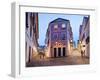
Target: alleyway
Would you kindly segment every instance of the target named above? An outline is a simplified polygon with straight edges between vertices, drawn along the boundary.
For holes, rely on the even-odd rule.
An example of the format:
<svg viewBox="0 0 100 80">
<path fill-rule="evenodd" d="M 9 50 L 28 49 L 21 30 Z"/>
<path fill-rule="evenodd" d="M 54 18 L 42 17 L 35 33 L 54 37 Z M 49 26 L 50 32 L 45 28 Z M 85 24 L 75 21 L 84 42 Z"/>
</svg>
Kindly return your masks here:
<svg viewBox="0 0 100 80">
<path fill-rule="evenodd" d="M 89 64 L 89 59 L 85 57 L 83 57 L 82 59 L 81 54 L 77 49 L 74 49 L 72 53 L 73 54 L 69 56 L 69 59 L 71 59 L 73 64 Z"/>
<path fill-rule="evenodd" d="M 38 60 L 34 60 L 30 63 L 26 65 L 29 67 L 33 67 L 32 66 L 34 67 L 39 66 L 37 67 L 42 66 L 54 66 L 67 65 L 76 65 L 83 64 L 81 65 L 85 64 L 89 64 L 89 59 L 87 58 L 82 58 L 81 55 L 77 49 L 74 49 L 71 55 L 67 56 L 68 57 L 54 58 L 42 59 Z"/>
<path fill-rule="evenodd" d="M 72 56 L 81 56 L 81 55 L 78 50 L 79 49 L 74 49 L 72 52 Z"/>
</svg>

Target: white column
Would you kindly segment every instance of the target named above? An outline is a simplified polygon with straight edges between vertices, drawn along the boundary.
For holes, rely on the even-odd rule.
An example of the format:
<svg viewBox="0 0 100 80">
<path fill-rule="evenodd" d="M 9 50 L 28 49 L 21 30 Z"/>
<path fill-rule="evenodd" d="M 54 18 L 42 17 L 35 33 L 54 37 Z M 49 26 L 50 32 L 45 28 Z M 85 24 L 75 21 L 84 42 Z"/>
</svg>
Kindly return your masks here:
<svg viewBox="0 0 100 80">
<path fill-rule="evenodd" d="M 56 55 L 58 58 L 58 48 L 56 48 Z"/>
<path fill-rule="evenodd" d="M 63 56 L 63 48 L 61 46 L 61 56 Z"/>
</svg>

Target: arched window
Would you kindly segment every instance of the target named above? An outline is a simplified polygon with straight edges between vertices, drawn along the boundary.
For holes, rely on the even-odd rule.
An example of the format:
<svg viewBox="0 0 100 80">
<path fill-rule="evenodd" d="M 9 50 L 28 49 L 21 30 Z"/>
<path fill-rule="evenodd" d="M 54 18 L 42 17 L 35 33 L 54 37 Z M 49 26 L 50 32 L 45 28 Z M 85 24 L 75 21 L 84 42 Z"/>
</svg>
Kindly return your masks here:
<svg viewBox="0 0 100 80">
<path fill-rule="evenodd" d="M 86 44 L 88 44 L 90 40 L 88 35 L 88 37 L 86 39 Z"/>
</svg>

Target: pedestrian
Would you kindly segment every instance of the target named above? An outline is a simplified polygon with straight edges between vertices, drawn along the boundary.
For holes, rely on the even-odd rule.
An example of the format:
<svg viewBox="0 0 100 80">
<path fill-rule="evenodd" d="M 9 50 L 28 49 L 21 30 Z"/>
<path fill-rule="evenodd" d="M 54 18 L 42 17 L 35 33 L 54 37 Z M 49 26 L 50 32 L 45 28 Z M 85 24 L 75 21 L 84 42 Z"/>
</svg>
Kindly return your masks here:
<svg viewBox="0 0 100 80">
<path fill-rule="evenodd" d="M 85 42 L 82 42 L 81 47 L 81 54 L 82 58 L 85 57 Z"/>
<path fill-rule="evenodd" d="M 84 51 L 84 55 L 83 55 L 85 58 L 85 49 Z"/>
<path fill-rule="evenodd" d="M 83 45 L 83 50 L 82 48 L 83 52 L 83 57 L 85 57 L 85 45 Z"/>
<path fill-rule="evenodd" d="M 81 56 L 83 59 L 83 51 L 81 49 Z"/>
</svg>

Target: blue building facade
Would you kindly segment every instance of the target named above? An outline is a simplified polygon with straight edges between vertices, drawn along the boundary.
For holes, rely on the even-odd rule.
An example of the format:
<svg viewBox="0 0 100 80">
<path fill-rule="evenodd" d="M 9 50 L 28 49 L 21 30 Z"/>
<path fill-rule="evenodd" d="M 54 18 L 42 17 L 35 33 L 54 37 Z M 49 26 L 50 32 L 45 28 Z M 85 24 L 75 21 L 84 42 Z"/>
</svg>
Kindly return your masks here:
<svg viewBox="0 0 100 80">
<path fill-rule="evenodd" d="M 59 18 L 55 19 L 54 21 L 50 22 L 48 28 L 46 38 L 47 49 L 48 49 L 46 54 L 47 54 L 48 57 L 64 57 L 68 55 L 69 53 L 70 55 L 71 47 L 71 41 L 73 41 L 73 36 L 72 29 L 70 23 L 70 21 L 65 19 Z"/>
</svg>

